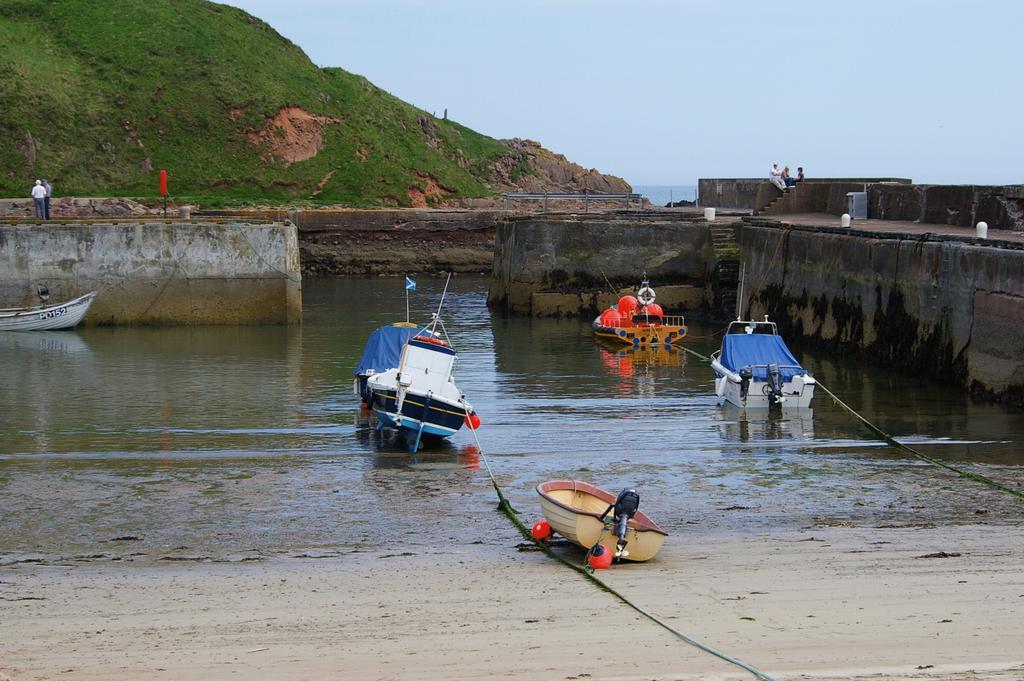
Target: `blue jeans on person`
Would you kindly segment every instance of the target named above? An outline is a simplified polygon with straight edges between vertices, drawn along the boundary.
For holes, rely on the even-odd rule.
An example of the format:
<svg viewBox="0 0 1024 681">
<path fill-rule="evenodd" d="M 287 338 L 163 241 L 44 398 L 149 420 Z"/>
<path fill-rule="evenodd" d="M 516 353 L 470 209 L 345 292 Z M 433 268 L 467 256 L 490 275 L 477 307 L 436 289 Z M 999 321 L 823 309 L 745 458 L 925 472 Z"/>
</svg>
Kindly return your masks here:
<svg viewBox="0 0 1024 681">
<path fill-rule="evenodd" d="M 34 198 L 35 213 L 35 217 L 41 219 L 46 219 L 45 214 L 45 203 L 43 198 Z"/>
<path fill-rule="evenodd" d="M 796 184 L 796 180 L 793 178 L 784 178 L 785 183 L 787 188 L 790 187 L 794 187 Z"/>
<path fill-rule="evenodd" d="M 46 196 L 44 199 L 44 219 L 49 221 L 50 217 L 51 196 Z"/>
</svg>

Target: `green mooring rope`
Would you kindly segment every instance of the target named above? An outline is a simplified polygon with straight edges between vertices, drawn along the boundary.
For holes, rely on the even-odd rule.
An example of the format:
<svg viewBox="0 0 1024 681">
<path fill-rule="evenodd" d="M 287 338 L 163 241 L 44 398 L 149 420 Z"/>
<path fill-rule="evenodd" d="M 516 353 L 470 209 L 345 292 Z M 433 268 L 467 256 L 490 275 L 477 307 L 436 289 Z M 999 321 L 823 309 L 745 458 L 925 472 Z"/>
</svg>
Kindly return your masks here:
<svg viewBox="0 0 1024 681">
<path fill-rule="evenodd" d="M 823 390 L 838 404 L 859 420 L 873 433 L 879 436 L 889 445 L 907 452 L 920 459 L 930 464 L 950 471 L 960 476 L 986 485 L 995 489 L 1009 493 L 1024 500 L 1024 492 L 1011 488 L 983 475 L 964 470 L 929 456 L 899 441 L 876 426 L 855 410 L 840 399 L 821 382 L 817 380 L 817 385 Z M 707 363 L 711 363 L 711 358 L 682 345 L 681 349 Z"/>
<path fill-rule="evenodd" d="M 539 547 L 546 555 L 578 573 L 602 591 L 611 595 L 621 602 L 689 644 L 699 649 L 747 671 L 761 681 L 777 681 L 772 677 L 751 665 L 699 641 L 676 629 L 645 609 L 636 604 L 584 567 L 571 562 L 556 553 L 545 543 L 534 538 L 530 530 L 519 518 L 494 477 L 475 430 L 472 430 L 488 475 L 499 501 L 497 509 L 502 512 L 519 531 L 523 538 Z"/>
</svg>

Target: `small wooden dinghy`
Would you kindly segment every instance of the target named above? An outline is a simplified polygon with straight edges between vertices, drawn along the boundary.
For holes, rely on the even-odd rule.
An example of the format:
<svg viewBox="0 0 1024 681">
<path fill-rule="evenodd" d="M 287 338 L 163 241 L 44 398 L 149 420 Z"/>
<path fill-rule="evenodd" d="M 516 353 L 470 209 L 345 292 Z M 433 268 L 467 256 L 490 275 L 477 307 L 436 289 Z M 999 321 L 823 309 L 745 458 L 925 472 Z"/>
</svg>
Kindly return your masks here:
<svg viewBox="0 0 1024 681">
<path fill-rule="evenodd" d="M 554 531 L 583 548 L 587 550 L 599 542 L 615 556 L 619 540 L 613 527 L 605 522 L 605 515 L 611 524 L 610 507 L 614 507 L 618 499 L 612 494 L 586 482 L 574 480 L 559 480 L 541 483 L 536 489 L 541 498 L 542 512 Z M 654 557 L 661 548 L 667 533 L 645 514 L 637 509 L 628 521 L 625 533 L 626 549 L 621 558 L 625 560 L 641 562 Z"/>
<path fill-rule="evenodd" d="M 54 330 L 71 328 L 77 325 L 88 311 L 97 292 L 91 292 L 69 301 L 53 305 L 43 305 L 35 307 L 0 309 L 0 331 Z"/>
</svg>

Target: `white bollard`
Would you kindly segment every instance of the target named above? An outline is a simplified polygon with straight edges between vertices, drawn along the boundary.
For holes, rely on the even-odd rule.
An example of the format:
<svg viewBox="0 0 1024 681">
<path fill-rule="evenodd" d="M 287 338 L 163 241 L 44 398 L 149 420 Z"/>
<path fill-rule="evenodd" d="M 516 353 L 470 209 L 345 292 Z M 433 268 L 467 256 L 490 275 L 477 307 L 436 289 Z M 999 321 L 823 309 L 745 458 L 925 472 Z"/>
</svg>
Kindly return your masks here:
<svg viewBox="0 0 1024 681">
<path fill-rule="evenodd" d="M 986 222 L 982 221 L 977 223 L 976 228 L 976 232 L 977 238 L 982 239 L 987 239 L 987 234 L 988 226 Z"/>
<path fill-rule="evenodd" d="M 841 217 L 841 227 L 845 228 L 849 228 L 851 223 L 851 218 L 848 213 L 844 213 Z"/>
<path fill-rule="evenodd" d="M 704 219 L 709 222 L 713 222 L 715 219 L 715 215 L 716 209 L 712 207 L 706 207 L 704 210 Z"/>
</svg>

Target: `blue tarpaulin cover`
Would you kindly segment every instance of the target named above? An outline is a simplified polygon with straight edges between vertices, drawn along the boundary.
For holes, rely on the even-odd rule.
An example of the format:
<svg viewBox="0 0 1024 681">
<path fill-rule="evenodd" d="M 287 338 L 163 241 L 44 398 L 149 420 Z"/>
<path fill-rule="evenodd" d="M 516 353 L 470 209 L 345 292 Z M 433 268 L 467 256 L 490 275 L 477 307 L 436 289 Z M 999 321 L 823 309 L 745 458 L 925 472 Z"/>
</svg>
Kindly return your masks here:
<svg viewBox="0 0 1024 681">
<path fill-rule="evenodd" d="M 402 349 L 407 340 L 418 333 L 421 329 L 417 327 L 410 327 L 389 325 L 378 328 L 369 336 L 358 364 L 353 373 L 358 376 L 371 368 L 376 374 L 398 366 Z"/>
<path fill-rule="evenodd" d="M 767 364 L 777 364 L 785 381 L 790 380 L 793 376 L 807 373 L 800 366 L 780 336 L 767 334 L 747 334 L 727 334 L 724 338 L 720 361 L 723 366 L 735 372 L 746 366 L 752 367 L 754 379 L 763 381 L 767 379 Z"/>
</svg>

